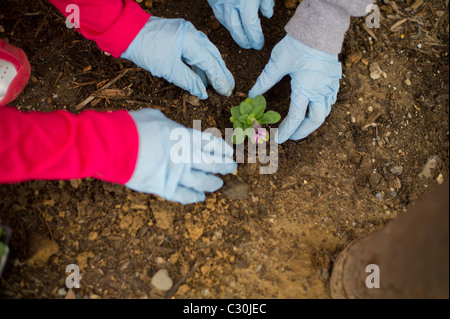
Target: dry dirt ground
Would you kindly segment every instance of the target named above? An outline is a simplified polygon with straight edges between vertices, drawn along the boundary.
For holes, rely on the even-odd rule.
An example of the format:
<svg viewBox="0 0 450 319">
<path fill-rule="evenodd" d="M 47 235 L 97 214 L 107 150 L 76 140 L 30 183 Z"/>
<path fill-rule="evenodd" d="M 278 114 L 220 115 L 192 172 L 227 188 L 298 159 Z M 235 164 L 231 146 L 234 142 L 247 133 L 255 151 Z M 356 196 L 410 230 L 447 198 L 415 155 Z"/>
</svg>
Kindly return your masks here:
<svg viewBox="0 0 450 319">
<path fill-rule="evenodd" d="M 38 181 L 0 186 L 0 223 L 9 225 L 13 231 L 10 262 L 1 282 L 0 295 L 5 298 L 66 298 L 66 265 L 77 264 L 82 271 L 81 288 L 72 290 L 76 298 L 329 298 L 329 278 L 336 255 L 353 240 L 376 230 L 403 212 L 449 174 L 448 1 L 380 0 L 381 25 L 379 29 L 366 29 L 364 18 L 353 19 L 340 59 L 344 73 L 337 102 L 326 122 L 318 131 L 302 141 L 289 141 L 279 147 L 279 167 L 275 174 L 259 175 L 260 164 L 240 164 L 237 175 L 226 176 L 224 189 L 207 196 L 206 202 L 185 206 L 165 201 L 151 195 L 134 192 L 122 186 L 91 179 L 67 181 Z M 183 91 L 124 60 L 109 57 L 74 30 L 66 28 L 62 15 L 44 0 L 2 0 L 0 18 L 0 36 L 26 51 L 32 67 L 32 76 L 23 93 L 11 104 L 22 110 L 52 111 L 59 108 L 78 113 L 77 105 L 118 75 L 122 75 L 112 87 L 111 95 L 98 97 L 80 109 L 111 110 L 151 107 L 160 109 L 169 117 L 191 128 L 195 119 L 202 120 L 203 128 L 217 127 L 223 132 L 229 125 L 229 109 L 242 101 L 269 59 L 271 50 L 284 36 L 284 26 L 294 12 L 277 0 L 273 19 L 263 19 L 266 41 L 263 51 L 243 50 L 234 43 L 229 34 L 215 19 L 205 1 L 141 1 L 141 6 L 156 16 L 185 18 L 206 34 L 219 49 L 236 80 L 236 90 L 230 98 L 224 98 L 209 90 L 210 99 L 203 101 L 192 99 Z M 285 78 L 266 95 L 268 106 L 285 116 L 288 110 L 290 90 L 289 79 Z M 160 291 L 151 284 L 152 277 L 159 269 L 166 269 L 174 285 L 170 291 Z"/>
</svg>

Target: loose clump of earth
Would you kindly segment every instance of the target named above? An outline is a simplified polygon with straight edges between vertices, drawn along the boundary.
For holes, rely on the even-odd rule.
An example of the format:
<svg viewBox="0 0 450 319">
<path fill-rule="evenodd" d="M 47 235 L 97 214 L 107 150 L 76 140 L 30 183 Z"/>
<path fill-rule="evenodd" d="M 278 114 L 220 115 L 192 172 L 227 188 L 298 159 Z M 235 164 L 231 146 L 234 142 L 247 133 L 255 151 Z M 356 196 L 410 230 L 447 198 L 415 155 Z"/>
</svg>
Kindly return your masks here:
<svg viewBox="0 0 450 319">
<path fill-rule="evenodd" d="M 207 196 L 206 202 L 185 206 L 165 201 L 152 195 L 137 193 L 122 186 L 91 179 L 67 181 L 36 181 L 0 186 L 0 223 L 9 225 L 13 231 L 10 260 L 0 284 L 0 297 L 8 298 L 329 298 L 329 280 L 335 258 L 352 240 L 370 234 L 403 212 L 449 176 L 448 2 L 397 0 L 380 3 L 381 23 L 380 29 L 368 29 L 363 18 L 353 19 L 340 57 L 344 75 L 337 101 L 325 124 L 305 140 L 287 142 L 279 147 L 279 166 L 275 174 L 260 175 L 260 162 L 240 164 L 237 174 L 224 177 L 225 188 Z M 112 110 L 153 107 L 185 126 L 192 127 L 194 118 L 202 120 L 202 128 L 217 127 L 224 133 L 229 124 L 229 109 L 243 100 L 269 59 L 272 48 L 285 36 L 284 27 L 294 11 L 292 4 L 277 1 L 274 18 L 262 20 L 266 46 L 260 51 L 240 49 L 229 34 L 216 20 L 204 1 L 141 1 L 140 5 L 156 16 L 187 19 L 208 36 L 221 52 L 228 67 L 236 79 L 236 88 L 231 98 L 224 98 L 210 89 L 208 101 L 193 99 L 183 91 L 124 60 L 108 56 L 74 30 L 66 28 L 62 15 L 47 2 L 7 1 L 0 17 L 0 36 L 26 51 L 32 67 L 31 81 L 13 105 L 24 111 L 65 109 L 76 113 L 77 105 L 125 69 L 130 70 L 111 88 L 128 93 L 96 98 L 81 109 Z M 290 79 L 286 78 L 265 95 L 269 108 L 286 115 L 290 100 Z M 66 290 L 66 265 L 78 264 L 81 274 L 80 288 Z"/>
</svg>

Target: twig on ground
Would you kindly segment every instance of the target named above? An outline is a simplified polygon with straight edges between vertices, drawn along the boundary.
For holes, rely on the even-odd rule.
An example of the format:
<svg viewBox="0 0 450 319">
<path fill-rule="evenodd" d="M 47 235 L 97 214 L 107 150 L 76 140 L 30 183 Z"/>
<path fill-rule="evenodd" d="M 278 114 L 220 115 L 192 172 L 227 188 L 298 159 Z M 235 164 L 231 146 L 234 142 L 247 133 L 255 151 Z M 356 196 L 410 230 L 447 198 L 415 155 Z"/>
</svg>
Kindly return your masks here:
<svg viewBox="0 0 450 319">
<path fill-rule="evenodd" d="M 185 283 L 188 278 L 193 275 L 199 266 L 204 263 L 204 259 L 200 259 L 202 260 L 197 260 L 186 275 L 182 276 L 179 281 L 175 284 L 173 286 L 170 290 L 165 293 L 164 298 L 169 299 L 175 294 L 180 286 Z"/>
<path fill-rule="evenodd" d="M 38 208 L 36 209 L 39 211 L 41 219 L 43 220 L 49 233 L 50 237 L 50 238 L 53 242 L 54 238 L 53 240 L 53 235 L 49 225 L 43 214 L 42 210 Z"/>
<path fill-rule="evenodd" d="M 368 129 L 369 127 L 373 125 L 378 118 L 384 114 L 384 112 L 380 110 L 372 114 L 367 120 L 365 125 L 363 125 L 362 130 L 364 131 Z"/>
<path fill-rule="evenodd" d="M 128 73 L 129 69 L 124 69 L 121 73 L 112 80 L 106 84 L 100 89 L 93 93 L 86 99 L 77 105 L 75 106 L 75 110 L 78 111 L 85 107 L 88 104 L 97 97 L 94 95 L 103 89 L 107 89 L 108 88 L 115 83 L 124 76 Z"/>
<path fill-rule="evenodd" d="M 38 35 L 43 26 L 47 23 L 47 19 L 51 11 L 51 8 L 49 8 L 43 20 L 38 27 L 35 34 L 35 38 L 37 38 Z"/>
</svg>

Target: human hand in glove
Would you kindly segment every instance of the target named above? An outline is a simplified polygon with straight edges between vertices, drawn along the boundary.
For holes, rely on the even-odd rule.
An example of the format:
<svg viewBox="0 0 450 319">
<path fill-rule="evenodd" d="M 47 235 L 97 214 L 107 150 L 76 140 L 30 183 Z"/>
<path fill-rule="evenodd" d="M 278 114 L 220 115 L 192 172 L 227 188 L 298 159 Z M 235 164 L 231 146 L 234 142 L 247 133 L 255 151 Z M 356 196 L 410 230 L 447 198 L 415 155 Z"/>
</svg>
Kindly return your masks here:
<svg viewBox="0 0 450 319">
<path fill-rule="evenodd" d="M 197 30 L 191 23 L 181 19 L 165 19 L 152 16 L 127 49 L 120 57 L 127 59 L 147 70 L 154 76 L 161 77 L 174 84 L 188 91 L 201 99 L 208 98 L 204 76 L 206 74 L 207 79 L 217 92 L 226 96 L 230 96 L 234 88 L 235 83 L 231 72 L 227 69 L 219 51 L 208 39 L 205 34 Z M 190 66 L 195 67 L 195 72 Z"/>
<path fill-rule="evenodd" d="M 336 101 L 339 88 L 339 81 L 342 76 L 342 69 L 341 64 L 338 60 L 338 55 L 324 52 L 308 46 L 287 34 L 274 48 L 269 62 L 258 79 L 256 83 L 249 93 L 250 98 L 264 94 L 284 77 L 289 74 L 291 78 L 291 101 L 288 114 L 279 127 L 278 138 L 277 142 L 281 144 L 289 139 L 296 140 L 303 139 L 321 126 L 331 111 L 331 107 Z"/>
<path fill-rule="evenodd" d="M 258 50 L 262 49 L 264 42 L 264 38 L 258 13 L 261 11 L 262 15 L 268 18 L 273 17 L 274 0 L 208 0 L 218 21 L 228 29 L 236 43 L 240 46 L 245 49 L 253 48 Z"/>
<path fill-rule="evenodd" d="M 125 186 L 140 192 L 155 194 L 165 199 L 183 204 L 189 204 L 205 200 L 205 192 L 215 192 L 223 186 L 223 181 L 213 174 L 219 174 L 223 175 L 235 172 L 238 166 L 232 159 L 234 149 L 222 139 L 214 136 L 213 134 L 187 128 L 165 117 L 162 112 L 154 109 L 142 109 L 144 110 L 129 112 L 138 129 L 139 139 L 139 147 L 137 163 L 133 175 Z"/>
</svg>

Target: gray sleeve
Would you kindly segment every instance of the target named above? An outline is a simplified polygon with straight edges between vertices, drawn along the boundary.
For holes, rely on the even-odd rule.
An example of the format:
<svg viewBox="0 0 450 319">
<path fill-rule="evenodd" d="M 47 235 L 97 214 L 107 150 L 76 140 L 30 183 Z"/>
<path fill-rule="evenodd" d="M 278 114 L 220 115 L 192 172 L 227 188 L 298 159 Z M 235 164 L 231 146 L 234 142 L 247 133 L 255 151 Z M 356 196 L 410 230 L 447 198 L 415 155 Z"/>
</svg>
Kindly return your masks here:
<svg viewBox="0 0 450 319">
<path fill-rule="evenodd" d="M 335 54 L 340 54 L 344 37 L 350 25 L 350 20 L 351 16 L 363 16 L 367 13 L 366 10 L 367 6 L 374 3 L 374 0 L 303 0 L 297 9 L 294 15 L 285 27 L 287 33 L 302 42 L 314 48 L 327 52 Z"/>
</svg>

